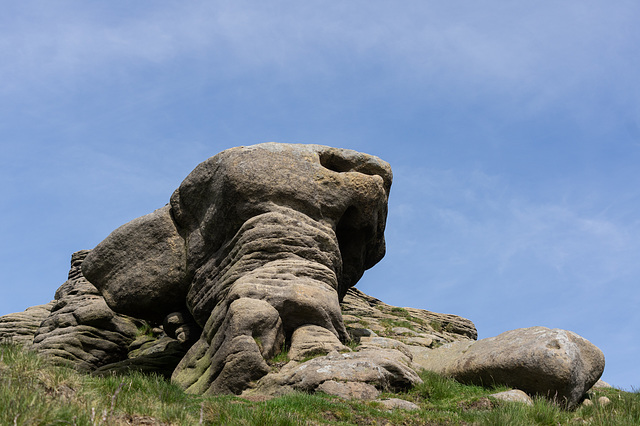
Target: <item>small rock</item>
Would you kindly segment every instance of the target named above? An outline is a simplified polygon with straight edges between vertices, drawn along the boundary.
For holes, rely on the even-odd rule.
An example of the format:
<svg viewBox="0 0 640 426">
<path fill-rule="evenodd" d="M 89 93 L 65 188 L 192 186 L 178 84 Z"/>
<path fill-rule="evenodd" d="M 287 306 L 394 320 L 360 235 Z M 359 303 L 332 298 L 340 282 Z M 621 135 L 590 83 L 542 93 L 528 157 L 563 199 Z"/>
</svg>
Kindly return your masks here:
<svg viewBox="0 0 640 426">
<path fill-rule="evenodd" d="M 520 390 L 515 389 L 511 390 L 492 394 L 490 396 L 500 400 L 512 402 L 518 402 L 523 403 L 529 405 L 533 405 L 532 399 L 524 392 Z"/>
<path fill-rule="evenodd" d="M 605 396 L 602 396 L 598 398 L 598 404 L 604 406 L 605 406 L 611 403 L 610 399 L 609 398 Z"/>
<path fill-rule="evenodd" d="M 610 388 L 614 388 L 610 384 L 600 379 L 593 385 L 592 389 L 597 389 Z"/>
<path fill-rule="evenodd" d="M 375 337 L 379 336 L 372 330 L 367 328 L 349 328 L 347 329 L 352 339 L 354 339 L 358 340 L 362 337 Z"/>
<path fill-rule="evenodd" d="M 401 409 L 410 411 L 419 410 L 420 408 L 419 406 L 411 402 L 402 399 L 396 398 L 391 398 L 387 399 L 377 400 L 374 402 L 380 403 L 384 409 L 388 410 Z"/>
</svg>

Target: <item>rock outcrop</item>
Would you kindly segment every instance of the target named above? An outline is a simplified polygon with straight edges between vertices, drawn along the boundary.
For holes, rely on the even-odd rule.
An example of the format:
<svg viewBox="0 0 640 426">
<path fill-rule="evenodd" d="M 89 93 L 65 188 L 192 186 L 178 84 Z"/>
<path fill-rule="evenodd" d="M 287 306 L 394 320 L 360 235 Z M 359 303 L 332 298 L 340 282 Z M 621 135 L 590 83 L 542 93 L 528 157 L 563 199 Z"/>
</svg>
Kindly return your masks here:
<svg viewBox="0 0 640 426">
<path fill-rule="evenodd" d="M 468 341 L 477 340 L 477 331 L 473 323 L 469 320 L 456 315 L 442 314 L 414 308 L 402 308 L 389 305 L 375 298 L 365 294 L 356 288 L 351 288 L 347 293 L 342 302 L 342 308 L 343 318 L 350 336 L 358 342 L 361 337 L 374 336 L 379 336 L 391 338 L 416 347 L 435 348 L 444 344 L 460 340 Z"/>
<path fill-rule="evenodd" d="M 224 151 L 199 165 L 182 183 L 172 196 L 169 205 L 120 227 L 94 249 L 83 264 L 83 273 L 101 292 L 112 309 L 119 313 L 158 322 L 174 312 L 188 312 L 203 332 L 173 373 L 173 380 L 190 392 L 240 392 L 252 381 L 266 374 L 270 370 L 265 360 L 281 350 L 283 343 L 290 340 L 298 328 L 313 325 L 325 329 L 341 341 L 350 340 L 342 319 L 339 302 L 365 271 L 379 261 L 385 253 L 384 234 L 388 197 L 392 176 L 390 166 L 378 158 L 353 151 L 314 145 L 292 145 L 269 143 Z"/>
</svg>

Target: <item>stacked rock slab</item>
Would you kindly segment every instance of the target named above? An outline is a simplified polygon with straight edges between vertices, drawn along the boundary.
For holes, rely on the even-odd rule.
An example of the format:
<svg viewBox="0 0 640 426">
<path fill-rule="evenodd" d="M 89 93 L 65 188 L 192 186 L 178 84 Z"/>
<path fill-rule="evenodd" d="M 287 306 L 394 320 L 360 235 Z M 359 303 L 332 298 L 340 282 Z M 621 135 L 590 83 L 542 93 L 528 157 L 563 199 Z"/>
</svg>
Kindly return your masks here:
<svg viewBox="0 0 640 426">
<path fill-rule="evenodd" d="M 134 339 L 137 333 L 136 323 L 133 319 L 117 314 L 108 307 L 99 291 L 83 277 L 81 270 L 81 264 L 89 252 L 85 250 L 73 253 L 68 280 L 56 291 L 54 304 L 48 316 L 42 322 L 33 339 L 33 348 L 58 363 L 69 364 L 82 371 L 92 371 L 101 366 L 126 358 L 128 346 Z"/>
<path fill-rule="evenodd" d="M 0 317 L 0 343 L 10 343 L 20 345 L 26 348 L 32 347 L 33 339 L 42 321 L 49 316 L 50 312 L 55 304 L 55 300 L 46 304 L 34 306 L 26 309 L 25 311 L 11 314 Z"/>
<path fill-rule="evenodd" d="M 447 343 L 461 340 L 470 341 L 477 339 L 477 331 L 474 325 L 470 320 L 454 315 L 437 313 L 425 310 L 413 308 L 403 308 L 392 306 L 364 293 L 356 288 L 350 288 L 342 302 L 343 319 L 349 333 L 354 340 L 359 341 L 363 337 L 380 336 L 394 339 L 416 348 L 419 353 L 420 349 L 435 348 Z"/>
</svg>

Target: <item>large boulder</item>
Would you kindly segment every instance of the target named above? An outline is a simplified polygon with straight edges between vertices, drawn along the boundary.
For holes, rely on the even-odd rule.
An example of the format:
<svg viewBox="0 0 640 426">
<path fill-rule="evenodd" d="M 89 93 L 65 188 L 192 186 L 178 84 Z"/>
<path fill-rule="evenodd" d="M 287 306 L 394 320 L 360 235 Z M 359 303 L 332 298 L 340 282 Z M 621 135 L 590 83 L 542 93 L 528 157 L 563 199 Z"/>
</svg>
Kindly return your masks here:
<svg viewBox="0 0 640 426">
<path fill-rule="evenodd" d="M 580 336 L 570 331 L 540 327 L 532 327 L 508 331 L 497 336 L 473 342 L 455 342 L 429 352 L 422 357 L 417 357 L 413 360 L 426 369 L 450 376 L 461 382 L 487 386 L 498 385 L 506 385 L 523 391 L 531 395 L 540 395 L 555 401 L 567 408 L 575 408 L 590 388 L 598 381 L 604 370 L 605 362 L 603 353 L 594 345 Z"/>
<path fill-rule="evenodd" d="M 319 326 L 341 341 L 349 340 L 340 309 L 340 301 L 366 270 L 379 261 L 385 254 L 384 232 L 392 174 L 389 165 L 376 157 L 354 151 L 315 145 L 295 145 L 269 143 L 225 150 L 200 164 L 182 183 L 172 196 L 169 205 L 117 229 L 89 254 L 82 267 L 84 275 L 100 290 L 109 306 L 116 312 L 156 322 L 175 316 L 174 312 L 188 312 L 188 321 L 177 329 L 203 331 L 178 366 L 171 379 L 191 392 L 241 392 L 250 382 L 269 372 L 265 359 L 278 352 L 299 327 Z M 303 352 L 309 350 L 307 342 L 299 350 Z M 186 326 L 190 320 L 196 327 Z"/>
<path fill-rule="evenodd" d="M 162 321 L 168 313 L 185 309 L 185 301 L 188 285 L 185 241 L 178 232 L 172 217 L 169 205 L 136 219 L 116 229 L 87 255 L 82 267 L 83 275 L 99 289 L 106 302 L 119 313 L 158 322 Z"/>
</svg>

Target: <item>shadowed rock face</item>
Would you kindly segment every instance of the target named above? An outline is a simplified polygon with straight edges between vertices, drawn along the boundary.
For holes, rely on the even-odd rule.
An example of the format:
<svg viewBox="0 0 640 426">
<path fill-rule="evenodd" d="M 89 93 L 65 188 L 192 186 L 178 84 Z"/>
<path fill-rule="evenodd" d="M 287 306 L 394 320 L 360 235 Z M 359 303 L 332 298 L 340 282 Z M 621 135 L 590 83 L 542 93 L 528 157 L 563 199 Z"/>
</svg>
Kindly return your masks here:
<svg viewBox="0 0 640 426">
<path fill-rule="evenodd" d="M 159 321 L 173 312 L 187 309 L 203 332 L 174 372 L 173 380 L 192 392 L 241 392 L 247 385 L 269 372 L 265 360 L 277 353 L 297 328 L 310 325 L 320 326 L 342 340 L 348 339 L 341 315 L 339 301 L 360 278 L 365 270 L 379 261 L 385 253 L 384 235 L 388 197 L 392 176 L 390 166 L 378 158 L 353 151 L 314 145 L 293 145 L 269 143 L 224 151 L 197 166 L 173 194 L 169 205 L 117 229 L 89 254 L 83 264 L 83 273 L 102 293 L 110 307 L 117 312 L 151 320 Z"/>
</svg>

